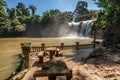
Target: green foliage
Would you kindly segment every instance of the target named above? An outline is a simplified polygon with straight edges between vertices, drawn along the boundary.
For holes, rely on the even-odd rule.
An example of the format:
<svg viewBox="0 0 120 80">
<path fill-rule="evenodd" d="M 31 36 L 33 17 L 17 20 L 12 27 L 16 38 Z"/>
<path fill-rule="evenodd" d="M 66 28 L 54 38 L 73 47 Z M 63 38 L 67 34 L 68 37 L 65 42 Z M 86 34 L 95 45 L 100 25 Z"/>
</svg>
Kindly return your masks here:
<svg viewBox="0 0 120 80">
<path fill-rule="evenodd" d="M 4 0 L 0 0 L 0 35 L 5 32 L 3 31 L 7 28 L 5 26 L 6 24 L 6 18 L 7 18 L 4 8 L 5 5 L 6 7 L 6 2 Z"/>
<path fill-rule="evenodd" d="M 120 30 L 120 22 L 119 24 L 120 20 L 120 4 L 119 0 L 97 0 L 99 1 L 95 3 L 98 5 L 98 6 L 103 8 L 103 11 L 101 10 L 98 15 L 98 18 L 96 22 L 96 26 L 100 28 L 103 28 L 104 30 L 105 35 L 105 39 L 104 40 L 107 45 L 112 45 L 114 47 L 119 43 L 120 43 L 119 39 L 120 37 L 119 28 Z"/>
<path fill-rule="evenodd" d="M 21 25 L 19 24 L 21 24 L 18 19 L 15 18 L 15 19 L 11 21 L 11 26 Z"/>
<path fill-rule="evenodd" d="M 15 27 L 15 31 L 18 32 L 24 32 L 26 29 L 26 25 L 25 24 L 23 25 L 16 25 Z"/>
<path fill-rule="evenodd" d="M 62 12 L 60 13 L 59 13 L 58 17 L 59 15 L 59 20 L 60 20 L 59 24 L 61 24 L 67 21 L 67 17 L 68 17 L 66 13 L 63 12 L 62 14 Z"/>
<path fill-rule="evenodd" d="M 90 21 L 91 20 L 96 20 L 98 12 L 100 11 L 97 10 L 89 10 Z"/>
<path fill-rule="evenodd" d="M 51 16 L 50 12 L 47 11 L 43 13 L 43 16 L 41 22 L 42 25 L 49 24 L 52 20 L 52 16 Z"/>
<path fill-rule="evenodd" d="M 87 7 L 87 5 L 88 7 L 87 2 L 83 1 L 79 1 L 77 4 L 76 8 L 74 12 L 82 15 L 87 13 L 88 12 Z"/>
<path fill-rule="evenodd" d="M 8 35 L 14 33 L 15 32 L 16 33 L 25 32 L 26 28 L 26 22 L 25 24 L 26 19 L 28 19 L 30 15 L 29 9 L 25 7 L 26 6 L 22 3 L 17 3 L 19 4 L 15 7 L 17 8 L 7 8 L 9 7 L 6 8 L 7 12 L 6 14 L 3 7 L 2 11 L 1 9 L 0 12 L 1 15 L 0 20 L 1 18 L 0 23 L 1 24 L 0 27 L 1 25 L 0 30 L 0 35 L 2 35 L 6 36 L 6 33 Z"/>
<path fill-rule="evenodd" d="M 68 20 L 69 22 L 72 16 L 72 12 L 61 12 L 57 9 L 53 9 L 55 10 L 52 10 L 44 12 L 41 20 L 41 24 L 46 26 L 50 25 L 48 26 L 60 26 L 62 24 L 66 23 Z"/>
<path fill-rule="evenodd" d="M 30 49 L 30 43 L 24 43 L 23 42 L 22 47 L 29 47 Z"/>
<path fill-rule="evenodd" d="M 32 15 L 34 16 L 30 17 L 29 21 L 30 19 L 30 23 L 36 23 L 34 24 L 39 23 L 41 22 L 41 16 L 37 15 Z"/>
<path fill-rule="evenodd" d="M 60 12 L 60 10 L 56 9 L 52 9 L 54 10 L 50 10 L 50 14 L 53 16 L 58 15 Z"/>
<path fill-rule="evenodd" d="M 33 5 L 30 5 L 29 8 L 30 9 L 32 10 L 32 15 L 35 15 L 35 12 L 37 8 Z"/>
<path fill-rule="evenodd" d="M 118 22 L 120 19 L 120 14 L 119 16 L 120 12 L 120 5 L 117 4 L 120 4 L 120 3 L 117 3 L 117 0 L 116 1 L 114 0 L 100 0 L 95 4 L 99 4 L 97 5 L 103 8 L 105 12 L 103 12 L 103 15 L 101 10 L 99 14 L 98 13 L 98 18 L 101 18 L 97 20 L 101 21 L 99 20 L 104 21 L 105 21 L 106 24 L 104 24 L 107 28 L 107 26 L 113 26 L 113 28 L 115 27 L 113 25 L 119 24 L 118 23 L 120 22 Z M 111 25 L 111 24 L 112 24 L 112 25 Z"/>
<path fill-rule="evenodd" d="M 19 60 L 12 63 L 15 63 L 16 68 L 18 68 L 19 67 L 21 63 L 20 62 L 22 61 Z"/>
<path fill-rule="evenodd" d="M 6 6 L 6 4 L 5 0 L 0 0 L 0 7 L 5 6 Z"/>
<path fill-rule="evenodd" d="M 87 8 L 88 5 L 86 1 L 79 1 L 76 6 L 76 10 L 75 8 L 74 13 L 75 13 L 79 16 L 84 16 L 83 18 L 77 20 L 77 21 L 84 20 L 88 20 L 89 18 L 89 16 L 85 16 L 83 15 L 89 14 L 89 12 Z"/>
<path fill-rule="evenodd" d="M 17 8 L 21 10 L 21 11 L 25 9 L 25 5 L 21 2 L 20 1 L 16 7 Z"/>
<path fill-rule="evenodd" d="M 7 8 L 8 15 L 9 19 L 13 20 L 13 19 L 17 18 L 17 9 L 13 8 Z"/>
</svg>

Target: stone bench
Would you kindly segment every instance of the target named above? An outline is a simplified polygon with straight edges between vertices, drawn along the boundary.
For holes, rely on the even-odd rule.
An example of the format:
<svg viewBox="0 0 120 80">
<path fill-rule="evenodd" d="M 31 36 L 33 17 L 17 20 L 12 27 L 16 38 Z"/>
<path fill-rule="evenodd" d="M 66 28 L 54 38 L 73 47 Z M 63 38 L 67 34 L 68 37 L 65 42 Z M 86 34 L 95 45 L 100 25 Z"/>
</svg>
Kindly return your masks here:
<svg viewBox="0 0 120 80">
<path fill-rule="evenodd" d="M 37 65 L 39 61 L 39 58 L 37 56 L 32 58 L 31 59 L 32 63 L 32 67 L 34 66 L 38 66 Z"/>
<path fill-rule="evenodd" d="M 44 51 L 40 51 L 38 54 L 39 59 L 39 63 L 43 63 L 43 59 Z"/>
<path fill-rule="evenodd" d="M 33 76 L 36 80 L 38 77 L 46 77 L 47 75 L 48 79 L 49 80 L 56 80 L 56 77 L 59 76 L 66 76 L 66 80 L 71 80 L 72 76 L 72 70 L 67 68 L 66 64 L 64 64 L 66 63 L 60 60 L 50 60 L 50 61 L 43 63 L 42 68 L 42 70 L 38 70 L 34 72 Z"/>
</svg>

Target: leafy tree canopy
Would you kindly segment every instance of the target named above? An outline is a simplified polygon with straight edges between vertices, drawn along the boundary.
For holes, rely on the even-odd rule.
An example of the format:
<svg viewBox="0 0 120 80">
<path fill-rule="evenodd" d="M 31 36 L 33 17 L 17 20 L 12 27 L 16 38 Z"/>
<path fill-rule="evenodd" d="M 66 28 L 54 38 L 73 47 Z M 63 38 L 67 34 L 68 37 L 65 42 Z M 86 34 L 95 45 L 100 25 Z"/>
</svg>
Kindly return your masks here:
<svg viewBox="0 0 120 80">
<path fill-rule="evenodd" d="M 29 5 L 29 9 L 31 9 L 32 13 L 32 15 L 35 15 L 35 12 L 37 8 L 33 5 Z"/>
<path fill-rule="evenodd" d="M 79 1 L 76 6 L 75 11 L 74 9 L 74 14 L 77 14 L 79 16 L 84 16 L 83 18 L 78 18 L 77 21 L 84 20 L 90 19 L 89 18 L 89 16 L 85 16 L 84 15 L 89 14 L 88 8 L 87 10 L 88 5 L 86 1 Z"/>
<path fill-rule="evenodd" d="M 104 36 L 105 40 L 104 40 L 106 44 L 107 45 L 112 45 L 114 48 L 119 42 L 120 44 L 120 39 L 119 41 L 120 37 L 120 32 L 119 34 L 120 26 L 120 22 L 119 24 L 120 20 L 120 1 L 118 0 L 99 0 L 95 3 L 100 7 L 104 9 L 102 11 L 101 9 L 98 15 L 98 18 L 95 25 L 98 27 L 100 27 L 104 29 L 105 33 L 105 38 Z"/>
</svg>

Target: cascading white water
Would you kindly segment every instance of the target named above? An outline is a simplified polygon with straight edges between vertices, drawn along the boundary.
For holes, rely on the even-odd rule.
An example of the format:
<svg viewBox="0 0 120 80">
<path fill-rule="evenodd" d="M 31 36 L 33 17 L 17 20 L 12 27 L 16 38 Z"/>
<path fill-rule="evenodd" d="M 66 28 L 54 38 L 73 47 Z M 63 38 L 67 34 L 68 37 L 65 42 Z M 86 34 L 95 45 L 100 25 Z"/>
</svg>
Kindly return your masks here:
<svg viewBox="0 0 120 80">
<path fill-rule="evenodd" d="M 92 24 L 93 26 L 93 21 L 89 20 L 90 21 L 82 21 L 82 23 L 80 31 L 82 35 L 82 36 L 87 37 L 91 36 L 90 35 L 91 29 Z"/>
<path fill-rule="evenodd" d="M 73 16 L 73 20 L 70 22 L 68 22 L 68 26 L 67 26 L 69 30 L 65 30 L 68 31 L 67 34 L 68 35 L 63 37 L 72 38 L 79 38 L 79 37 L 84 39 L 85 38 L 90 37 L 91 29 L 92 24 L 93 25 L 94 20 L 89 20 L 85 21 L 75 22 L 77 14 L 74 14 Z M 62 31 L 63 31 L 63 30 L 62 29 Z"/>
<path fill-rule="evenodd" d="M 89 37 L 90 36 L 91 28 L 92 24 L 93 26 L 93 21 L 91 20 L 89 20 L 87 21 L 74 22 L 70 22 L 68 23 L 69 29 L 69 33 L 68 37 L 75 37 L 73 36 L 80 37 Z"/>
</svg>

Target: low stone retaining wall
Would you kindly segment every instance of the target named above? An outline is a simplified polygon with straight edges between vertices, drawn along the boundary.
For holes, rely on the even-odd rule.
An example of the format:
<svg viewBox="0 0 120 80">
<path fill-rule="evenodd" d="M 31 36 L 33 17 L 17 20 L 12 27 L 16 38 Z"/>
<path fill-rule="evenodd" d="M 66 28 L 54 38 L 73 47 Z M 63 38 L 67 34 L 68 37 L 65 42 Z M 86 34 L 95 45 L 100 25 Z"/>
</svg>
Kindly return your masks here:
<svg viewBox="0 0 120 80">
<path fill-rule="evenodd" d="M 26 69 L 20 72 L 11 79 L 12 80 L 22 80 L 22 79 L 26 73 L 27 73 L 28 69 Z"/>
</svg>

